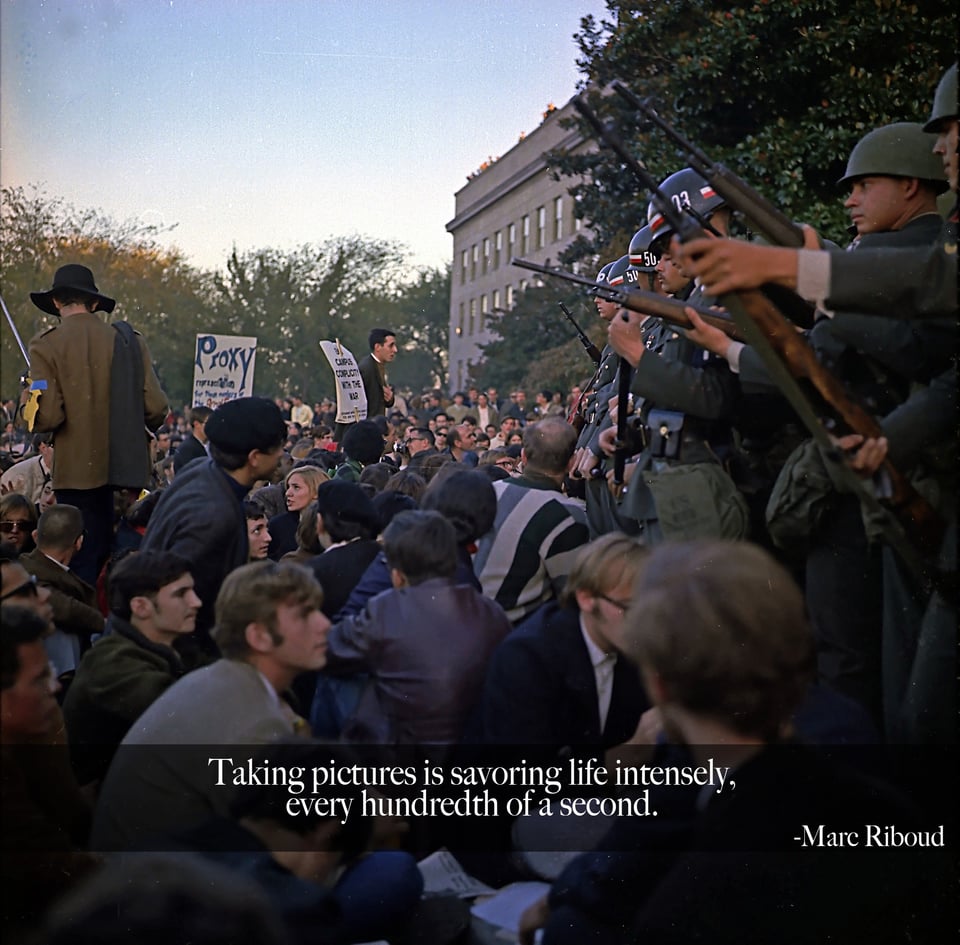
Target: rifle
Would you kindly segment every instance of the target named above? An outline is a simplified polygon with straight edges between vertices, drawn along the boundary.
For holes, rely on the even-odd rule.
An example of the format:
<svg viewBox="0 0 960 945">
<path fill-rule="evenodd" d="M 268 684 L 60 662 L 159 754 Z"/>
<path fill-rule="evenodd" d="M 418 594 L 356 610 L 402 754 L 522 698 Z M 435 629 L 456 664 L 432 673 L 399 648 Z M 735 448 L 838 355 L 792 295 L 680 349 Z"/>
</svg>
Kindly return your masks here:
<svg viewBox="0 0 960 945">
<path fill-rule="evenodd" d="M 729 315 L 703 306 L 693 305 L 638 288 L 613 287 L 567 271 L 548 267 L 522 258 L 513 257 L 510 264 L 526 269 L 589 287 L 595 296 L 618 304 L 627 309 L 659 318 L 668 323 L 683 329 L 695 328 L 683 309 L 691 306 L 705 322 L 723 331 L 734 339 L 744 341 L 742 333 Z"/>
<path fill-rule="evenodd" d="M 639 98 L 619 80 L 614 80 L 610 86 L 632 106 L 644 115 L 684 152 L 690 166 L 709 182 L 718 195 L 731 207 L 742 214 L 765 238 L 775 245 L 800 249 L 803 245 L 803 230 L 753 188 L 723 165 L 713 161 L 698 147 L 683 136 L 655 111 L 649 99 L 645 100 Z"/>
<path fill-rule="evenodd" d="M 601 352 L 580 327 L 574 319 L 566 306 L 563 302 L 558 302 L 559 306 L 563 313 L 573 326 L 577 333 L 580 341 L 587 353 L 591 358 L 595 365 L 599 365 L 601 360 Z"/>
<path fill-rule="evenodd" d="M 825 460 L 844 484 L 871 510 L 882 515 L 884 537 L 922 586 L 928 590 L 935 581 L 929 563 L 939 549 L 945 526 L 937 513 L 887 459 L 883 466 L 893 487 L 888 506 L 881 503 L 840 456 L 826 428 L 796 380 L 805 377 L 850 431 L 872 439 L 882 434 L 876 419 L 852 398 L 840 382 L 819 362 L 811 348 L 762 290 L 727 293 L 720 300 L 764 364 L 816 442 L 823 447 Z M 653 202 L 683 243 L 703 235 L 701 227 L 672 203 L 611 128 L 602 123 L 581 94 L 573 100 L 574 107 L 651 193 Z"/>
<path fill-rule="evenodd" d="M 27 401 L 21 405 L 20 412 L 27 426 L 28 431 L 32 431 L 39 406 L 39 397 L 47 385 L 46 380 L 32 381 L 30 374 L 31 368 L 28 353 L 4 300 L 0 295 L 0 306 L 12 331 L 26 365 L 27 370 L 21 377 L 21 386 L 29 391 Z"/>
<path fill-rule="evenodd" d="M 698 147 L 687 139 L 656 112 L 649 99 L 640 99 L 619 80 L 614 80 L 610 85 L 619 95 L 657 127 L 683 151 L 690 167 L 708 181 L 724 202 L 747 219 L 758 232 L 774 245 L 800 249 L 804 242 L 803 230 L 767 199 L 725 166 L 713 161 Z M 763 292 L 790 320 L 804 328 L 812 327 L 815 316 L 815 307 L 802 298 L 778 285 L 770 284 L 763 287 Z"/>
</svg>

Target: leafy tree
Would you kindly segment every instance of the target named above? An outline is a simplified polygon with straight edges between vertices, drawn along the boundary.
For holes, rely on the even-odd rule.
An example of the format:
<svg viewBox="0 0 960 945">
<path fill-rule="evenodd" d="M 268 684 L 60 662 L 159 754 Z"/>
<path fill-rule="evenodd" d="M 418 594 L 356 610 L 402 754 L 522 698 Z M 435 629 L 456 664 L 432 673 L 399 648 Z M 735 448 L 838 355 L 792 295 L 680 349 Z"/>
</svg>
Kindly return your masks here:
<svg viewBox="0 0 960 945">
<path fill-rule="evenodd" d="M 421 269 L 414 280 L 398 288 L 392 303 L 394 310 L 388 317 L 390 327 L 397 331 L 401 352 L 391 368 L 390 376 L 393 385 L 418 390 L 426 385 L 434 386 L 444 384 L 447 375 L 449 347 L 450 266 L 443 269 Z"/>
<path fill-rule="evenodd" d="M 955 44 L 955 8 L 942 0 L 759 0 L 740 4 L 712 0 L 608 0 L 609 19 L 584 18 L 578 38 L 585 85 L 598 90 L 619 77 L 638 95 L 654 97 L 659 112 L 714 159 L 729 166 L 795 219 L 810 222 L 826 236 L 844 242 L 846 217 L 838 181 L 854 143 L 872 128 L 895 121 L 926 120 L 932 93 L 945 67 L 956 58 Z M 633 232 L 645 222 L 648 197 L 608 150 L 582 155 L 552 155 L 555 174 L 586 174 L 589 180 L 572 188 L 594 238 L 579 240 L 565 255 L 567 261 L 583 257 L 612 241 L 618 232 Z M 616 94 L 602 98 L 594 91 L 591 96 L 600 113 L 616 117 L 623 137 L 659 180 L 686 164 L 657 130 L 645 131 Z"/>
<path fill-rule="evenodd" d="M 165 230 L 133 220 L 117 221 L 95 210 L 79 210 L 37 188 L 4 188 L 0 208 L 0 251 L 3 297 L 26 345 L 35 334 L 55 324 L 56 320 L 34 307 L 28 293 L 51 286 L 55 270 L 66 261 L 87 265 L 94 273 L 100 290 L 117 299 L 117 307 L 109 319 L 126 318 L 147 338 L 158 374 L 173 405 L 184 402 L 189 396 L 192 374 L 193 326 L 207 318 L 208 278 L 188 265 L 179 250 L 162 248 L 156 240 Z M 22 357 L 8 328 L 3 328 L 1 353 L 5 395 L 14 396 L 13 384 L 23 369 Z"/>
<path fill-rule="evenodd" d="M 513 309 L 500 314 L 492 324 L 499 337 L 482 347 L 484 361 L 472 370 L 473 377 L 480 386 L 494 386 L 504 390 L 519 384 L 530 390 L 541 388 L 567 388 L 591 373 L 590 360 L 576 340 L 575 330 L 564 317 L 558 303 L 563 302 L 588 336 L 592 337 L 599 348 L 603 346 L 603 332 L 597 327 L 592 302 L 578 289 L 563 281 L 547 278 L 540 284 L 533 284 L 518 296 Z M 573 353 L 579 349 L 579 371 Z"/>
<path fill-rule="evenodd" d="M 398 245 L 353 236 L 332 239 L 319 245 L 305 245 L 289 253 L 267 248 L 241 253 L 234 249 L 227 261 L 226 271 L 213 277 L 217 317 L 210 329 L 258 337 L 256 390 L 272 396 L 277 393 L 298 391 L 309 401 L 333 392 L 333 378 L 318 347 L 319 340 L 339 340 L 359 358 L 367 351 L 367 333 L 383 319 L 384 300 L 391 298 L 391 287 L 402 274 L 403 253 Z"/>
</svg>

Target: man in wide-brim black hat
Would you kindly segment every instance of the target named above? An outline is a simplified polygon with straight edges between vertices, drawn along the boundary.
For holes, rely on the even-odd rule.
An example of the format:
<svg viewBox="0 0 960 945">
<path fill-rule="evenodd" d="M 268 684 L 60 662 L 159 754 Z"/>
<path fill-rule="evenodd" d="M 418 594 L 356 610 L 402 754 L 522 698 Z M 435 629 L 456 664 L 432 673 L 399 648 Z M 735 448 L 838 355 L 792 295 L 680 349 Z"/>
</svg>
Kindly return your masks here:
<svg viewBox="0 0 960 945">
<path fill-rule="evenodd" d="M 86 536 L 81 552 L 73 559 L 72 570 L 89 583 L 95 583 L 100 566 L 110 550 L 113 519 L 113 488 L 118 487 L 144 487 L 150 474 L 147 429 L 153 430 L 166 419 L 167 399 L 159 384 L 145 340 L 125 322 L 105 323 L 96 313 L 114 311 L 116 300 L 100 292 L 90 269 L 80 264 L 66 264 L 57 269 L 50 290 L 30 293 L 32 302 L 40 309 L 61 321 L 32 339 L 29 350 L 33 387 L 42 389 L 32 429 L 54 434 L 55 456 L 52 479 L 58 502 L 76 505 L 83 513 Z"/>
<path fill-rule="evenodd" d="M 59 268 L 54 275 L 52 288 L 44 292 L 30 292 L 30 298 L 36 306 L 48 314 L 60 317 L 60 313 L 54 298 L 58 298 L 62 304 L 69 299 L 89 301 L 92 305 L 91 312 L 96 310 L 112 313 L 116 304 L 115 300 L 99 292 L 95 283 L 92 271 L 83 265 L 75 264 L 68 264 Z"/>
</svg>

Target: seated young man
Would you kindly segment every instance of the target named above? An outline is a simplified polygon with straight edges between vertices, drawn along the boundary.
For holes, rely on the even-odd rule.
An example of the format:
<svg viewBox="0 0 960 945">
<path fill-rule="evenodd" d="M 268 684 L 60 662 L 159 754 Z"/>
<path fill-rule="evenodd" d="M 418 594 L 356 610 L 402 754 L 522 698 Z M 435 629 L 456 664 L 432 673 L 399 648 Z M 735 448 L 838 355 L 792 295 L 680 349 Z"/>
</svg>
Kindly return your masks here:
<svg viewBox="0 0 960 945">
<path fill-rule="evenodd" d="M 934 930 L 947 909 L 946 863 L 935 848 L 869 848 L 867 825 L 885 825 L 926 836 L 924 819 L 890 787 L 788 740 L 791 719 L 813 674 L 813 643 L 801 593 L 785 570 L 760 548 L 743 542 L 698 541 L 669 543 L 656 547 L 641 567 L 624 635 L 625 652 L 638 666 L 668 739 L 686 749 L 689 768 L 725 770 L 722 787 L 717 779 L 694 791 L 687 818 L 621 818 L 599 847 L 604 853 L 583 854 L 568 865 L 545 899 L 525 913 L 520 941 L 530 944 L 536 927 L 545 926 L 544 945 L 602 943 L 776 942 L 780 943 L 938 941 Z M 839 835 L 856 837 L 857 843 L 834 842 Z M 828 840 L 815 842 L 819 826 Z"/>
<path fill-rule="evenodd" d="M 184 673 L 183 663 L 172 645 L 179 637 L 193 632 L 201 602 L 196 593 L 188 562 L 172 552 L 134 552 L 117 562 L 109 577 L 110 630 L 84 655 L 63 704 L 74 768 L 81 785 L 102 780 L 114 754 L 133 722 Z"/>
</svg>

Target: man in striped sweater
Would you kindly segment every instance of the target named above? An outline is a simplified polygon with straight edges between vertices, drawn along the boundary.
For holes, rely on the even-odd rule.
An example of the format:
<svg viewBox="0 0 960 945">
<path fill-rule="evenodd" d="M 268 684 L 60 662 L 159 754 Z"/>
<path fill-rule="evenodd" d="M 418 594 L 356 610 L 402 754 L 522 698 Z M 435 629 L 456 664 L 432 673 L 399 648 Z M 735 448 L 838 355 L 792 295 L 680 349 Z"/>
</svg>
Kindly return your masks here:
<svg viewBox="0 0 960 945">
<path fill-rule="evenodd" d="M 575 429 L 560 417 L 548 417 L 523 429 L 522 476 L 494 483 L 498 507 L 493 529 L 480 539 L 474 565 L 484 593 L 502 606 L 511 622 L 516 624 L 546 601 L 556 598 L 562 589 L 578 549 L 589 540 L 584 503 L 562 494 L 563 482 L 570 466 L 576 442 Z"/>
</svg>

